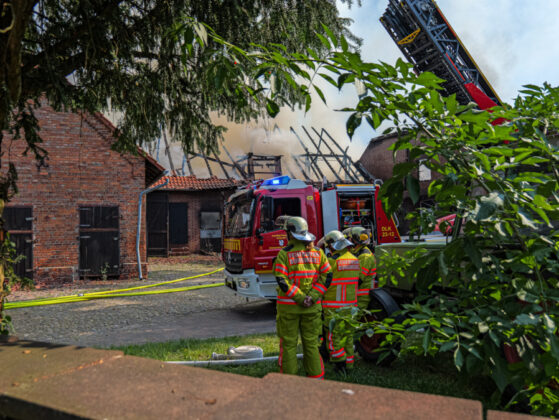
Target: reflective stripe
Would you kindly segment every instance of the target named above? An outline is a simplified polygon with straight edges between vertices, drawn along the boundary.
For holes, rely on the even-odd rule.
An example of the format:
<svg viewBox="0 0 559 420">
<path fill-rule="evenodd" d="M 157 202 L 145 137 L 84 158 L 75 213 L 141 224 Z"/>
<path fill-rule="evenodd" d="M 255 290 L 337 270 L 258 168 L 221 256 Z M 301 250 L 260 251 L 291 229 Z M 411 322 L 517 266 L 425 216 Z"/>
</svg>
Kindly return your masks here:
<svg viewBox="0 0 559 420">
<path fill-rule="evenodd" d="M 298 274 L 311 275 L 317 275 L 317 270 L 299 270 L 297 271 L 291 271 L 289 274 L 289 276 L 294 276 Z"/>
<path fill-rule="evenodd" d="M 319 283 L 314 283 L 316 284 L 313 284 L 312 288 L 320 292 L 322 296 L 327 291 L 326 287 Z"/>
<path fill-rule="evenodd" d="M 346 361 L 346 363 L 354 363 L 354 356 L 347 356 Z"/>
<path fill-rule="evenodd" d="M 330 351 L 334 351 L 333 340 L 332 334 L 331 331 L 328 334 L 328 348 Z"/>
<path fill-rule="evenodd" d="M 357 296 L 361 296 L 368 295 L 370 291 L 370 289 L 359 289 L 357 292 Z"/>
<path fill-rule="evenodd" d="M 359 282 L 356 280 L 343 280 L 341 281 L 337 280 L 333 280 L 331 283 L 331 285 L 355 285 Z"/>
<path fill-rule="evenodd" d="M 344 356 L 345 354 L 345 350 L 343 347 L 342 349 L 335 351 L 331 353 L 331 357 L 336 358 L 340 358 Z"/>
<path fill-rule="evenodd" d="M 309 378 L 320 379 L 320 380 L 324 380 L 324 366 L 322 358 L 319 353 L 320 362 L 321 366 L 321 374 L 319 375 L 314 376 L 308 375 Z"/>
<path fill-rule="evenodd" d="M 368 275 L 369 273 L 369 272 L 366 268 L 362 268 L 361 271 L 362 274 L 364 275 Z"/>
<path fill-rule="evenodd" d="M 285 296 L 277 296 L 277 302 L 278 304 L 287 305 L 297 305 L 297 302 L 290 298 Z M 321 302 L 319 299 L 318 301 L 313 304 L 320 304 Z"/>
<path fill-rule="evenodd" d="M 280 264 L 276 264 L 275 271 L 283 274 L 288 275 L 288 271 L 287 267 Z"/>
<path fill-rule="evenodd" d="M 291 275 L 290 273 L 289 278 L 291 279 L 295 279 L 310 278 L 314 279 L 318 277 L 318 274 L 299 274 Z"/>
<path fill-rule="evenodd" d="M 349 302 L 329 301 L 322 301 L 322 306 L 326 308 L 336 308 L 350 306 L 354 306 L 357 302 L 357 300 L 356 300 Z"/>
<path fill-rule="evenodd" d="M 299 290 L 297 286 L 293 285 L 289 288 L 289 289 L 286 294 L 286 296 L 291 297 L 293 297 L 297 292 Z"/>
<path fill-rule="evenodd" d="M 278 296 L 277 299 L 278 299 L 277 302 L 278 304 L 289 305 L 295 305 L 297 304 L 294 300 L 289 298 L 290 297 L 282 296 Z"/>
<path fill-rule="evenodd" d="M 324 273 L 331 270 L 331 267 L 328 261 L 327 261 L 319 268 L 320 273 Z"/>
</svg>

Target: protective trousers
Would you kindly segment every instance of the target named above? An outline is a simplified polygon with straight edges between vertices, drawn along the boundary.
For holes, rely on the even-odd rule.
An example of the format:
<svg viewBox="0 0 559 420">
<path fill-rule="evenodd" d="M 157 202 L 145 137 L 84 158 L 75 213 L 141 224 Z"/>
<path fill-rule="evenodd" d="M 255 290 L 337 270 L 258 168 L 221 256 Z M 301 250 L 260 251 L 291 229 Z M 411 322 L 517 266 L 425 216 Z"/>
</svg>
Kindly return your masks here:
<svg viewBox="0 0 559 420">
<path fill-rule="evenodd" d="M 358 305 L 359 309 L 367 309 L 370 301 L 370 291 L 377 287 L 376 280 L 377 271 L 375 258 L 372 252 L 366 247 L 357 247 L 354 251 L 359 260 L 360 265 L 359 282 L 357 293 Z"/>
<path fill-rule="evenodd" d="M 354 358 L 354 344 L 353 333 L 349 327 L 350 326 L 345 325 L 345 321 L 337 321 L 331 331 L 330 328 L 330 323 L 333 318 L 336 311 L 328 309 L 324 309 L 324 321 L 323 325 L 324 336 L 326 343 L 326 347 L 330 356 L 330 362 L 336 363 L 346 361 L 346 368 L 353 368 Z M 350 311 L 350 307 L 343 309 Z"/>
<path fill-rule="evenodd" d="M 322 359 L 319 353 L 318 342 L 318 338 L 321 328 L 321 313 L 318 311 L 309 311 L 302 313 L 294 313 L 278 311 L 277 318 L 277 333 L 280 340 L 280 347 L 279 364 L 281 373 L 293 374 L 297 374 L 298 369 L 297 362 L 297 346 L 298 336 L 300 332 L 303 349 L 303 365 L 308 377 L 319 379 L 324 379 L 324 367 Z"/>
</svg>

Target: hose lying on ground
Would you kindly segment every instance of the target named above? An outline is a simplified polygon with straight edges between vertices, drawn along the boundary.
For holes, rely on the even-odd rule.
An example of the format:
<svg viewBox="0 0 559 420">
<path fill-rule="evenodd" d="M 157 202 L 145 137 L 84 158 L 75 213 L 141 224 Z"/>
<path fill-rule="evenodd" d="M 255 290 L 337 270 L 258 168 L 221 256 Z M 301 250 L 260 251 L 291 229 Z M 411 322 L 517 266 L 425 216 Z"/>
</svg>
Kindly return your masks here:
<svg viewBox="0 0 559 420">
<path fill-rule="evenodd" d="M 222 268 L 206 273 L 149 285 L 138 286 L 130 288 L 78 294 L 58 297 L 54 298 L 43 298 L 12 302 L 5 302 L 4 309 L 15 309 L 36 306 L 40 306 L 65 303 L 70 303 L 97 299 L 121 297 L 140 296 L 144 295 L 172 293 L 186 291 L 223 286 L 225 283 L 214 283 L 203 285 L 192 286 L 154 291 L 127 293 L 121 293 L 142 289 L 151 288 L 197 278 L 214 274 L 223 270 Z"/>
<path fill-rule="evenodd" d="M 247 359 L 240 359 L 218 360 L 194 361 L 168 361 L 164 363 L 181 365 L 198 366 L 224 365 L 240 365 L 251 364 L 259 362 L 265 362 L 278 360 L 279 356 L 270 356 L 268 357 L 255 358 Z M 302 359 L 303 355 L 301 354 L 297 354 L 297 359 Z"/>
<path fill-rule="evenodd" d="M 226 354 L 212 353 L 212 359 L 205 361 L 169 361 L 165 363 L 174 364 L 196 366 L 225 365 L 242 365 L 260 362 L 275 361 L 280 357 L 276 356 L 263 357 L 263 351 L 260 346 L 246 345 L 245 346 L 233 347 L 234 346 L 229 347 Z M 303 355 L 298 353 L 297 358 L 301 359 Z"/>
</svg>

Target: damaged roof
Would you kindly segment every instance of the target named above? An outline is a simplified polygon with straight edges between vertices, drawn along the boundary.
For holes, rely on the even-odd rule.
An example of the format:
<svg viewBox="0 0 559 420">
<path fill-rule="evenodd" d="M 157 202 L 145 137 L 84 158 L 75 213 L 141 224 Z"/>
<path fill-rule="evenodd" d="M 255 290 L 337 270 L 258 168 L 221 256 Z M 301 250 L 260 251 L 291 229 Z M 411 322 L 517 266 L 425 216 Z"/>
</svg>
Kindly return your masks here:
<svg viewBox="0 0 559 420">
<path fill-rule="evenodd" d="M 167 180 L 169 180 L 168 184 L 158 190 L 163 191 L 192 191 L 215 190 L 235 188 L 244 184 L 243 180 L 227 179 L 222 179 L 215 176 L 207 178 L 199 178 L 193 175 L 189 176 L 178 176 L 165 176 L 152 185 L 154 186 L 161 185 Z"/>
</svg>

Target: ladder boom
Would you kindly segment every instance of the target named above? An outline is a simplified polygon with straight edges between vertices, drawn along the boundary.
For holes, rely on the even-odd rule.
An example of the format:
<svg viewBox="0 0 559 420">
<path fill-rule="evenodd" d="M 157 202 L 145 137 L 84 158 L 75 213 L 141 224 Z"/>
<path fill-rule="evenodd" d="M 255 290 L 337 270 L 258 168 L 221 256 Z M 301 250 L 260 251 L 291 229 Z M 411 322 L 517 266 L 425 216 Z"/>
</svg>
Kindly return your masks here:
<svg viewBox="0 0 559 420">
<path fill-rule="evenodd" d="M 389 5 L 380 20 L 383 25 L 409 62 L 413 64 L 417 73 L 429 71 L 446 81 L 443 85 L 444 90 L 443 95 L 448 96 L 455 93 L 458 101 L 464 105 L 474 100 L 482 110 L 503 104 L 475 61 L 450 25 L 434 0 L 389 0 Z M 488 97 L 480 99 L 480 95 Z"/>
</svg>

